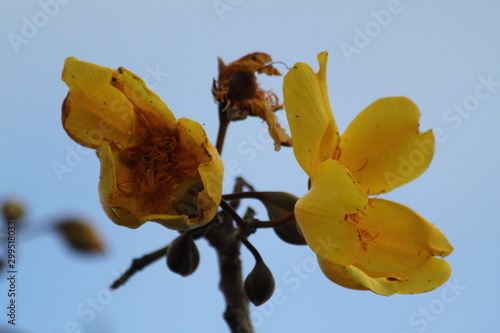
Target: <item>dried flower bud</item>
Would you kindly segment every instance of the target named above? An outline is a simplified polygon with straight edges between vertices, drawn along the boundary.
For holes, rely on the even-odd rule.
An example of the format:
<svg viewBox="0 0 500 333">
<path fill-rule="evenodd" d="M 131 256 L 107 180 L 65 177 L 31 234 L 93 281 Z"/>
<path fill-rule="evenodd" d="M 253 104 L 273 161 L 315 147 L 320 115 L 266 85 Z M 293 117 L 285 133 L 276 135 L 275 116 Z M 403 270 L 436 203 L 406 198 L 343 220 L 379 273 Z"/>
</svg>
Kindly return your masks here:
<svg viewBox="0 0 500 333">
<path fill-rule="evenodd" d="M 100 253 L 104 252 L 104 244 L 95 231 L 87 222 L 77 218 L 70 218 L 58 222 L 55 227 L 60 234 L 71 248 L 76 251 L 86 253 Z"/>
<path fill-rule="evenodd" d="M 294 211 L 294 206 L 298 199 L 299 198 L 287 192 L 263 192 L 260 199 L 266 208 L 270 219 L 278 219 Z M 306 244 L 305 240 L 298 227 L 296 220 L 295 219 L 273 228 L 279 238 L 288 243 L 296 245 L 304 245 Z"/>
<path fill-rule="evenodd" d="M 247 118 L 247 116 L 255 116 L 259 117 L 267 123 L 270 136 L 273 138 L 275 145 L 275 150 L 279 151 L 282 144 L 287 146 L 291 146 L 292 142 L 291 138 L 287 135 L 279 123 L 275 111 L 284 108 L 279 102 L 278 96 L 271 91 L 266 91 L 259 87 L 255 73 L 264 73 L 267 75 L 281 75 L 279 71 L 272 66 L 272 57 L 266 53 L 256 52 L 247 55 L 226 65 L 220 58 L 218 59 L 219 69 L 219 73 L 218 80 L 213 82 L 212 92 L 215 100 L 219 105 L 219 115 L 230 121 L 242 120 Z"/>
<path fill-rule="evenodd" d="M 193 273 L 197 268 L 199 264 L 200 258 L 199 252 L 190 232 L 186 232 L 178 237 L 168 246 L 166 259 L 168 268 L 172 271 L 182 276 L 187 276 Z"/>
<path fill-rule="evenodd" d="M 24 214 L 25 213 L 23 204 L 20 201 L 12 199 L 9 199 L 5 200 L 2 206 L 2 212 L 4 217 L 7 221 L 10 220 L 17 220 L 21 218 Z"/>
<path fill-rule="evenodd" d="M 256 258 L 256 263 L 253 269 L 247 277 L 244 282 L 244 289 L 246 294 L 249 299 L 255 306 L 259 306 L 263 304 L 270 299 L 274 292 L 275 286 L 275 281 L 273 276 L 267 265 L 263 262 L 261 258 Z"/>
</svg>

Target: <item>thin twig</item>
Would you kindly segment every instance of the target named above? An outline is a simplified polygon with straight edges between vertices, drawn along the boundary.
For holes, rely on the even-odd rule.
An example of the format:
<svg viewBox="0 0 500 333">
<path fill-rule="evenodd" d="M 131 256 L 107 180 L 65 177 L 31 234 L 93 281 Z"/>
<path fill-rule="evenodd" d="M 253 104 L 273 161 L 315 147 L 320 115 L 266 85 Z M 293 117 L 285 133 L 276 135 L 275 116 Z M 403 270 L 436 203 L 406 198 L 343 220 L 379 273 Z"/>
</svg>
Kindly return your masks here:
<svg viewBox="0 0 500 333">
<path fill-rule="evenodd" d="M 128 270 L 117 279 L 112 284 L 110 288 L 112 289 L 116 289 L 125 284 L 129 279 L 131 277 L 137 272 L 141 270 L 145 267 L 156 261 L 162 257 L 165 256 L 168 248 L 168 245 L 154 252 L 147 254 L 140 258 L 133 259 L 131 265 Z"/>
<path fill-rule="evenodd" d="M 223 199 L 222 198 L 220 205 L 220 206 L 236 223 L 240 228 L 247 229 L 248 227 L 248 223 L 242 219 L 239 215 L 229 203 Z"/>
<path fill-rule="evenodd" d="M 225 194 L 222 196 L 224 200 L 233 200 L 238 199 L 249 198 L 256 199 L 262 201 L 267 195 L 283 193 L 278 191 L 274 192 L 270 191 L 268 192 L 254 191 L 248 191 L 244 192 L 241 192 L 229 194 Z"/>
<path fill-rule="evenodd" d="M 283 217 L 273 220 L 265 221 L 260 221 L 256 220 L 250 223 L 253 228 L 268 228 L 280 226 L 294 219 L 295 217 L 294 213 L 293 211 L 288 214 L 283 216 Z"/>
<path fill-rule="evenodd" d="M 248 241 L 248 239 L 243 237 L 242 239 L 241 237 L 241 241 L 245 246 L 251 253 L 254 257 L 256 261 L 263 261 L 261 256 L 257 249 Z"/>
<path fill-rule="evenodd" d="M 293 210 L 292 212 L 277 219 L 268 221 L 260 221 L 256 220 L 249 223 L 242 222 L 254 229 L 257 228 L 265 228 L 276 227 L 284 224 L 294 219 L 295 217 Z M 228 194 L 222 196 L 223 200 L 233 200 L 245 198 L 249 198 L 256 199 L 262 201 L 267 195 L 272 194 L 278 194 L 281 192 L 264 192 L 250 191 L 248 192 L 243 192 Z M 220 206 L 224 209 L 224 207 Z"/>
</svg>

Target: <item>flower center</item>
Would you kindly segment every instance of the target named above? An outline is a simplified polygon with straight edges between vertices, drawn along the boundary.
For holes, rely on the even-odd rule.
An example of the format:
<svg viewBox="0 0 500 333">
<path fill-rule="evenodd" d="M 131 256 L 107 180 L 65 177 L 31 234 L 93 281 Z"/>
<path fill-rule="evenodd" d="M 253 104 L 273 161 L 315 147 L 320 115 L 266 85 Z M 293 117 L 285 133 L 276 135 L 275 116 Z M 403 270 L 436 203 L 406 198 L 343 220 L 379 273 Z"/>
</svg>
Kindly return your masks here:
<svg viewBox="0 0 500 333">
<path fill-rule="evenodd" d="M 177 131 L 173 132 L 165 126 L 143 126 L 140 135 L 142 144 L 132 147 L 120 148 L 115 145 L 115 149 L 119 151 L 122 161 L 130 170 L 130 175 L 127 180 L 116 185 L 124 197 L 135 197 L 137 201 L 137 209 L 150 214 L 180 214 L 174 206 L 176 201 L 175 191 L 179 184 L 189 179 L 199 178 L 198 167 L 200 162 L 196 153 L 196 146 L 184 146 L 180 144 Z"/>
</svg>

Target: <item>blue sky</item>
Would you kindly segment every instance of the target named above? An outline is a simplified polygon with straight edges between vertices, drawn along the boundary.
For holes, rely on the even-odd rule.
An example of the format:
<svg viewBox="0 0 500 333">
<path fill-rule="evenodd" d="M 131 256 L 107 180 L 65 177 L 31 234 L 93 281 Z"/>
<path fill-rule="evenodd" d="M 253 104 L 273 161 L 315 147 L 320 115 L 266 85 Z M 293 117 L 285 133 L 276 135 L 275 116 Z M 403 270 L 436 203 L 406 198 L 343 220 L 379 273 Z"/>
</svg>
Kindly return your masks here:
<svg viewBox="0 0 500 333">
<path fill-rule="evenodd" d="M 200 239 L 201 264 L 195 274 L 185 278 L 172 274 L 161 260 L 133 277 L 124 288 L 112 293 L 107 289 L 112 280 L 128 266 L 131 259 L 165 246 L 177 234 L 151 222 L 134 231 L 112 224 L 101 210 L 97 195 L 99 164 L 93 151 L 82 149 L 65 134 L 60 122 L 60 107 L 68 89 L 60 79 L 64 59 L 69 56 L 113 68 L 123 66 L 143 78 L 178 117 L 188 117 L 202 123 L 213 141 L 217 130 L 216 108 L 210 94 L 211 81 L 217 74 L 217 56 L 229 62 L 251 52 L 262 51 L 290 66 L 301 60 L 317 69 L 316 53 L 329 50 L 328 85 L 332 107 L 341 132 L 361 110 L 379 97 L 408 96 L 421 108 L 421 130 L 433 129 L 438 140 L 434 162 L 421 177 L 383 197 L 407 205 L 437 225 L 456 249 L 448 259 L 454 271 L 448 283 L 437 290 L 420 295 L 383 297 L 369 292 L 352 291 L 333 284 L 322 275 L 309 248 L 284 244 L 269 230 L 261 230 L 251 237 L 276 278 L 276 293 L 268 303 L 251 311 L 257 332 L 472 332 L 498 332 L 498 307 L 500 267 L 497 263 L 499 227 L 495 209 L 499 206 L 499 178 L 500 40 L 500 5 L 495 1 L 315 1 L 264 1 L 230 0 L 185 1 L 49 0 L 16 2 L 0 0 L 0 122 L 1 148 L 0 199 L 13 196 L 23 200 L 27 207 L 26 223 L 36 236 L 18 235 L 18 307 L 16 328 L 20 332 L 147 332 L 207 332 L 227 332 L 222 316 L 225 304 L 217 287 L 219 275 L 214 251 Z M 231 124 L 222 158 L 232 170 L 227 172 L 225 192 L 230 192 L 233 177 L 241 175 L 259 190 L 279 190 L 304 195 L 308 178 L 298 166 L 289 148 L 276 153 L 262 123 L 256 119 Z M 93 223 L 107 243 L 107 253 L 101 257 L 86 257 L 68 251 L 60 239 L 50 232 L 37 232 L 59 217 L 80 215 Z M 262 85 L 281 96 L 281 77 L 261 78 Z M 7 306 L 7 286 L 4 280 L 0 285 L 0 308 Z M 244 272 L 251 270 L 254 259 L 243 250 Z M 54 163 L 66 164 L 72 171 L 58 175 L 53 168 Z M 256 202 L 247 202 L 265 219 L 263 208 Z M 7 328 L 7 317 L 0 312 L 0 328 Z"/>
</svg>

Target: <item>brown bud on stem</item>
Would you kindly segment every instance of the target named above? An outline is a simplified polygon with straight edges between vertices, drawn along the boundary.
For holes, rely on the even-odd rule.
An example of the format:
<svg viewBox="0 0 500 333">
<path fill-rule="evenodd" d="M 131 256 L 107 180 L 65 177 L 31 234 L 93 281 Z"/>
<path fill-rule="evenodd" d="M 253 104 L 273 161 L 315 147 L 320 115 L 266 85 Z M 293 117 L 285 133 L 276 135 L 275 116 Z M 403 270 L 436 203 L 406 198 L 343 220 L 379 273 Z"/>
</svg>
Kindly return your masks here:
<svg viewBox="0 0 500 333">
<path fill-rule="evenodd" d="M 190 232 L 185 232 L 179 236 L 168 246 L 166 260 L 168 268 L 172 271 L 182 276 L 187 276 L 193 273 L 197 268 L 199 264 L 200 258 L 199 252 Z"/>
<path fill-rule="evenodd" d="M 244 282 L 244 289 L 246 294 L 249 299 L 255 306 L 259 306 L 263 304 L 270 299 L 274 292 L 275 286 L 275 281 L 273 276 L 271 272 L 260 256 L 255 258 L 256 262 L 255 266 L 247 277 Z"/>
<path fill-rule="evenodd" d="M 294 206 L 299 198 L 289 193 L 283 192 L 262 192 L 259 198 L 266 208 L 270 219 L 278 219 L 294 211 Z M 306 244 L 305 240 L 298 227 L 296 220 L 295 219 L 273 228 L 277 235 L 285 242 L 296 245 L 304 245 Z"/>
</svg>

